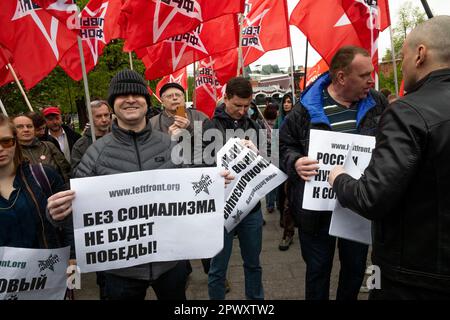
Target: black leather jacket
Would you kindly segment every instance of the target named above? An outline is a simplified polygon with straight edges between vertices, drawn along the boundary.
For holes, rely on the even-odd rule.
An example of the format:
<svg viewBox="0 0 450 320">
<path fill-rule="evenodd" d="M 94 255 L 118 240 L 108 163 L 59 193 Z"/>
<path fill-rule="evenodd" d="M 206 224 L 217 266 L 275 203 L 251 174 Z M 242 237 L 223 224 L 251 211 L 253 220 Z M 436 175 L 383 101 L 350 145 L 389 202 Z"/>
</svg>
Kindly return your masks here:
<svg viewBox="0 0 450 320">
<path fill-rule="evenodd" d="M 380 267 L 382 275 L 394 281 L 446 293 L 450 293 L 450 69 L 443 69 L 431 73 L 423 79 L 403 98 L 393 103 L 382 116 L 379 132 L 371 161 L 364 174 L 358 181 L 345 174 L 338 177 L 333 186 L 341 203 L 363 216 L 373 221 L 373 243 L 372 262 Z"/>
</svg>

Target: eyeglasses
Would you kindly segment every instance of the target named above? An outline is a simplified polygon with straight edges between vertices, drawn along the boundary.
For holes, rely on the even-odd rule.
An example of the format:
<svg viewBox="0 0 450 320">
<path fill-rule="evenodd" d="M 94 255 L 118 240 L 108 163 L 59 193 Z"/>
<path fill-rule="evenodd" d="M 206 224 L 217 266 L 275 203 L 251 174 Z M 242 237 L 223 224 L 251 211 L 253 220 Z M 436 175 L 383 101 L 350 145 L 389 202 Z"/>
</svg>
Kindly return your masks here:
<svg viewBox="0 0 450 320">
<path fill-rule="evenodd" d="M 8 138 L 0 139 L 0 145 L 4 148 L 10 148 L 14 146 L 16 141 L 14 137 L 10 137 L 12 138 Z"/>
<path fill-rule="evenodd" d="M 182 93 L 175 92 L 177 93 L 174 93 L 163 95 L 163 98 L 172 99 L 173 97 L 180 98 L 184 96 L 184 94 Z"/>
</svg>

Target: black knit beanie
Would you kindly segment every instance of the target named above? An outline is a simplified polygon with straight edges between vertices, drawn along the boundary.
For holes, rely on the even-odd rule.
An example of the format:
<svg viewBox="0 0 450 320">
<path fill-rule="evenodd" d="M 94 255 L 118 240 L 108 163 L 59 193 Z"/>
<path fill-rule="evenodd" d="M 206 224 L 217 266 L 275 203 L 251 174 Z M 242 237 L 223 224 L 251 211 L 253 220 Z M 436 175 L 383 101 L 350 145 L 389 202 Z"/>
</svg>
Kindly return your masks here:
<svg viewBox="0 0 450 320">
<path fill-rule="evenodd" d="M 147 102 L 148 107 L 151 108 L 151 102 L 150 95 L 147 89 L 147 86 L 143 77 L 138 73 L 132 70 L 124 69 L 116 74 L 112 79 L 110 83 L 108 95 L 108 102 L 114 111 L 114 102 L 116 97 L 120 95 L 124 95 L 133 94 L 144 96 Z"/>
<path fill-rule="evenodd" d="M 183 94 L 185 93 L 185 89 L 179 84 L 174 82 L 170 82 L 165 84 L 161 87 L 159 94 L 160 97 L 162 97 L 163 93 L 170 88 L 175 88 L 180 90 L 184 93 Z"/>
</svg>

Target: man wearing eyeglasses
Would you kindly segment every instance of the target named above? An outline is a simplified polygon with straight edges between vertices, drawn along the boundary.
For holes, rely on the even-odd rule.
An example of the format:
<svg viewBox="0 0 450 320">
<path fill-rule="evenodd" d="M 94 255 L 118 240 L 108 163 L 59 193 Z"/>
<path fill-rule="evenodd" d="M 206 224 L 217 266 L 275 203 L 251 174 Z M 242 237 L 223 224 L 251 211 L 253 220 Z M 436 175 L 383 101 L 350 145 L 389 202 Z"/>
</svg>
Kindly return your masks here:
<svg viewBox="0 0 450 320">
<path fill-rule="evenodd" d="M 164 108 L 162 113 L 153 117 L 150 119 L 153 129 L 170 134 L 172 136 L 177 136 L 180 132 L 180 130 L 184 129 L 188 130 L 191 135 L 194 129 L 194 121 L 198 121 L 202 122 L 208 118 L 204 113 L 190 108 L 186 108 L 185 91 L 183 87 L 177 83 L 166 83 L 160 90 L 160 96 Z M 177 109 L 185 110 L 185 116 L 177 115 Z"/>
<path fill-rule="evenodd" d="M 189 164 L 193 163 L 193 158 L 194 154 L 201 154 L 201 144 L 195 148 L 194 143 L 194 128 L 198 128 L 197 134 L 202 134 L 201 124 L 208 118 L 203 112 L 189 108 L 186 108 L 185 93 L 184 89 L 180 84 L 172 82 L 164 85 L 160 90 L 160 96 L 164 108 L 162 112 L 150 119 L 152 129 L 167 133 L 175 140 L 181 143 L 182 139 L 179 137 L 185 133 L 190 137 L 190 150 L 189 155 L 183 154 L 184 163 Z M 198 126 L 194 127 L 194 122 L 198 122 Z"/>
</svg>

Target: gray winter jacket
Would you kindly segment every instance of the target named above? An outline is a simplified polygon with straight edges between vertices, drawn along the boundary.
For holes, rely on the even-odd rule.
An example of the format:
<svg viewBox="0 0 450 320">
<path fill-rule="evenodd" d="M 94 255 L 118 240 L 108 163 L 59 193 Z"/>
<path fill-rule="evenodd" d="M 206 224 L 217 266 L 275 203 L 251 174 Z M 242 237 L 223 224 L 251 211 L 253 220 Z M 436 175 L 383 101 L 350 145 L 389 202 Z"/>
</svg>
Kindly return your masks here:
<svg viewBox="0 0 450 320">
<path fill-rule="evenodd" d="M 177 167 L 171 161 L 170 155 L 173 144 L 167 134 L 152 130 L 150 122 L 148 122 L 144 130 L 138 132 L 130 131 L 119 128 L 115 120 L 112 126 L 112 132 L 108 134 L 90 146 L 81 160 L 74 173 L 76 178 L 140 171 L 145 170 L 164 169 Z M 169 262 L 158 262 L 139 265 L 127 268 L 108 270 L 107 272 L 118 276 L 143 280 L 154 280 L 175 266 L 178 261 L 171 261 Z"/>
</svg>

